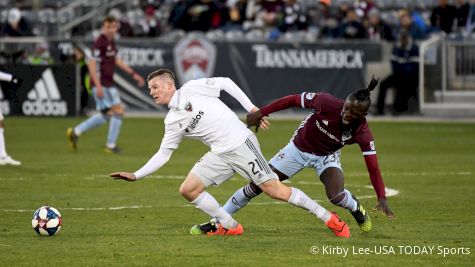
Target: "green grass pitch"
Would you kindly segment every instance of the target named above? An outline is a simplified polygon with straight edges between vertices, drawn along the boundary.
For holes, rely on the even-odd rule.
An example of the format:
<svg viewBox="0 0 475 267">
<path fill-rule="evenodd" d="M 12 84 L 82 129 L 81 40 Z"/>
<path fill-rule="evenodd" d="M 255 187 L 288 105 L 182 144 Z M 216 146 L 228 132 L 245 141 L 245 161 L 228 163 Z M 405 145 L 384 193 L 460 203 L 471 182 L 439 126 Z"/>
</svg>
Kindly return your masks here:
<svg viewBox="0 0 475 267">
<path fill-rule="evenodd" d="M 80 137 L 78 152 L 74 153 L 67 147 L 65 133 L 67 127 L 77 124 L 81 119 L 58 119 L 6 117 L 5 130 L 8 153 L 23 163 L 20 167 L 0 166 L 0 266 L 128 266 L 132 265 L 165 266 L 373 266 L 473 266 L 475 249 L 475 124 L 465 123 L 392 122 L 369 122 L 375 137 L 381 171 L 387 187 L 396 190 L 397 194 L 388 198 L 390 206 L 397 215 L 397 219 L 389 220 L 377 212 L 372 212 L 373 230 L 367 234 L 361 233 L 351 215 L 327 201 L 321 184 L 312 169 L 306 169 L 293 178 L 290 184 L 301 189 L 328 209 L 336 211 L 349 223 L 352 234 L 351 240 L 343 240 L 336 237 L 317 219 L 305 211 L 284 203 L 280 204 L 263 195 L 253 200 L 252 204 L 234 216 L 246 230 L 242 236 L 221 237 L 191 236 L 188 231 L 193 224 L 205 222 L 208 218 L 179 195 L 178 188 L 193 165 L 208 149 L 198 141 L 184 140 L 169 162 L 160 170 L 147 179 L 132 183 L 111 180 L 106 174 L 115 171 L 134 171 L 143 165 L 158 149 L 163 133 L 163 120 L 156 118 L 126 118 L 119 141 L 124 153 L 120 155 L 107 155 L 102 152 L 107 127 L 96 129 Z M 376 203 L 362 155 L 357 144 L 343 148 L 342 159 L 347 187 L 360 198 L 366 209 L 371 209 Z M 34 209 L 46 204 L 58 208 L 63 216 L 63 228 L 56 237 L 41 237 L 32 230 L 30 221 Z M 286 144 L 300 121 L 273 121 L 270 130 L 259 132 L 258 137 L 264 154 L 268 159 Z M 236 176 L 219 187 L 208 189 L 222 205 L 237 188 L 246 183 L 246 179 Z M 346 256 L 338 253 L 342 249 L 348 250 Z M 319 253 L 313 254 L 309 251 L 317 247 Z M 450 255 L 438 254 L 445 249 Z"/>
</svg>

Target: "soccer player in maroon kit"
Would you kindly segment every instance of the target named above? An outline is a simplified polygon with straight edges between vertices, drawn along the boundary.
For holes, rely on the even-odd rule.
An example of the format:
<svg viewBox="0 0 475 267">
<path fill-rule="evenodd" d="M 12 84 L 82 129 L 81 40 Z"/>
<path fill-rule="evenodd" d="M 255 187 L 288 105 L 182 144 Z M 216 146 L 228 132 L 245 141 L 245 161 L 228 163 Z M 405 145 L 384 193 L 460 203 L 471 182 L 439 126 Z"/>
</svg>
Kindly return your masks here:
<svg viewBox="0 0 475 267">
<path fill-rule="evenodd" d="M 91 78 L 91 84 L 93 88 L 93 93 L 96 104 L 96 109 L 101 112 L 94 115 L 74 128 L 68 128 L 67 133 L 68 141 L 72 148 L 76 151 L 78 137 L 83 133 L 91 129 L 110 121 L 105 152 L 110 153 L 121 153 L 116 143 L 122 123 L 122 119 L 124 112 L 124 108 L 121 101 L 119 93 L 113 82 L 113 77 L 116 65 L 131 76 L 136 81 L 138 86 L 143 87 L 145 82 L 142 76 L 137 73 L 117 56 L 117 50 L 114 39 L 118 28 L 118 22 L 114 17 L 106 16 L 103 21 L 101 34 L 96 40 L 93 46 L 93 51 L 87 62 L 88 67 Z"/>
<path fill-rule="evenodd" d="M 370 177 L 371 182 L 378 198 L 378 203 L 375 208 L 382 211 L 386 215 L 391 218 L 395 216 L 389 207 L 386 200 L 384 183 L 379 169 L 373 137 L 365 118 L 371 103 L 370 92 L 376 87 L 378 80 L 372 79 L 367 88 L 359 90 L 351 94 L 344 100 L 335 97 L 327 93 L 305 93 L 287 96 L 277 100 L 255 112 L 247 115 L 247 126 L 260 126 L 267 129 L 268 125 L 264 117 L 274 112 L 293 107 L 312 109 L 309 115 L 301 123 L 288 144 L 268 162 L 273 171 L 277 173 L 281 181 L 288 179 L 306 167 L 314 168 L 324 185 L 328 199 L 334 204 L 348 210 L 354 217 L 363 232 L 369 232 L 372 227 L 369 215 L 352 193 L 344 188 L 344 178 L 339 157 L 341 148 L 346 145 L 358 143 L 361 148 Z M 246 205 L 254 197 L 260 194 L 261 190 L 251 183 L 236 191 L 223 208 L 231 215 Z M 199 226 L 205 231 L 216 222 L 212 221 Z"/>
</svg>

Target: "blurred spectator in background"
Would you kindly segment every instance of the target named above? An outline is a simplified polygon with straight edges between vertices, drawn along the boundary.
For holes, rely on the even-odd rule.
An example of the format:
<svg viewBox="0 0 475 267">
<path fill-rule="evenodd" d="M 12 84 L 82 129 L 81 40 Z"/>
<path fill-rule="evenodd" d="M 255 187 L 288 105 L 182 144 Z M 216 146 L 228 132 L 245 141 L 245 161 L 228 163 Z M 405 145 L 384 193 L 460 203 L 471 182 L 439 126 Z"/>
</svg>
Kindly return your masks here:
<svg viewBox="0 0 475 267">
<path fill-rule="evenodd" d="M 351 5 L 351 1 L 347 0 L 341 1 L 337 8 L 338 9 L 336 15 L 335 13 L 336 19 L 340 22 L 342 22 L 346 18 L 348 10 L 353 9 L 353 6 Z"/>
<path fill-rule="evenodd" d="M 308 19 L 301 5 L 298 0 L 284 0 L 283 10 L 278 15 L 278 24 L 277 28 L 272 31 L 270 38 L 272 40 L 277 40 L 282 33 L 289 31 L 297 31 L 306 30 L 308 27 Z"/>
<path fill-rule="evenodd" d="M 470 4 L 469 7 L 469 11 L 466 24 L 465 27 L 465 31 L 468 33 L 472 33 L 475 26 L 475 4 Z M 474 1 L 470 2 L 473 3 L 473 2 Z"/>
<path fill-rule="evenodd" d="M 361 17 L 367 17 L 369 12 L 373 9 L 377 7 L 373 0 L 360 0 L 355 3 L 356 9 L 356 13 Z"/>
<path fill-rule="evenodd" d="M 320 27 L 320 33 L 319 31 L 320 38 L 335 38 L 339 32 L 337 30 L 340 22 L 339 18 L 342 13 L 346 14 L 346 9 L 344 8 L 349 6 L 343 3 L 336 8 L 331 8 L 331 1 L 320 1 L 321 4 L 320 7 L 322 14 L 323 19 L 321 21 L 319 25 Z"/>
<path fill-rule="evenodd" d="M 423 9 L 422 4 L 417 4 L 412 8 L 408 10 L 408 11 L 411 17 L 412 23 L 414 23 L 416 26 L 417 27 L 421 29 L 425 36 L 428 32 L 428 26 L 422 14 L 423 13 Z"/>
<path fill-rule="evenodd" d="M 390 41 L 394 41 L 394 38 L 392 30 L 390 26 L 388 25 L 381 19 L 380 12 L 377 8 L 372 8 L 368 13 L 368 20 L 367 37 L 371 40 L 378 41 L 383 40 Z"/>
<path fill-rule="evenodd" d="M 26 59 L 25 63 L 27 64 L 36 65 L 49 65 L 54 64 L 54 60 L 50 55 L 48 43 L 46 41 L 44 42 L 36 43 L 33 53 L 27 56 Z"/>
<path fill-rule="evenodd" d="M 360 21 L 360 19 L 356 13 L 355 9 L 351 8 L 346 11 L 346 16 L 344 21 L 340 25 L 337 30 L 338 33 L 337 33 L 336 37 L 340 38 L 351 39 L 362 39 L 366 37 L 366 30 L 363 25 Z"/>
<path fill-rule="evenodd" d="M 180 28 L 186 31 L 201 31 L 206 32 L 213 28 L 213 19 L 214 15 L 218 10 L 217 6 L 213 0 L 194 0 L 186 2 L 189 4 L 185 7 L 184 13 L 182 13 L 180 18 L 176 21 L 176 25 Z M 181 11 L 182 5 L 178 5 Z"/>
<path fill-rule="evenodd" d="M 320 33 L 322 36 L 322 31 L 326 22 L 330 15 L 330 10 L 331 0 L 320 0 L 315 3 L 315 1 L 307 0 L 308 1 L 303 1 L 305 10 L 308 20 L 308 30 L 312 32 Z"/>
<path fill-rule="evenodd" d="M 161 27 L 160 23 L 155 16 L 155 7 L 152 5 L 148 5 L 145 9 L 144 14 L 144 18 L 140 20 L 139 24 L 140 24 L 142 31 L 142 32 L 141 36 L 146 37 L 156 37 L 160 35 L 161 31 Z"/>
<path fill-rule="evenodd" d="M 277 26 L 279 22 L 280 19 L 282 19 L 284 4 L 283 0 L 262 0 L 260 3 L 261 9 L 258 16 L 259 16 L 262 21 L 264 22 L 264 26 L 271 27 Z"/>
<path fill-rule="evenodd" d="M 448 0 L 439 0 L 439 5 L 435 7 L 432 11 L 430 19 L 432 26 L 445 32 L 448 33 L 452 32 L 455 18 L 456 18 L 457 12 L 456 8 L 448 3 Z"/>
<path fill-rule="evenodd" d="M 7 18 L 7 22 L 4 26 L 2 30 L 2 35 L 5 36 L 14 37 L 29 36 L 33 36 L 33 34 L 31 26 L 29 22 L 21 15 L 21 11 L 17 8 L 13 8 L 9 10 Z"/>
<path fill-rule="evenodd" d="M 194 0 L 173 0 L 173 4 L 168 20 L 168 22 L 172 28 L 177 29 L 185 29 L 187 21 L 187 11 L 189 3 L 193 1 Z"/>
<path fill-rule="evenodd" d="M 403 9 L 399 11 L 399 26 L 397 29 L 396 34 L 397 36 L 401 35 L 401 31 L 409 34 L 413 40 L 421 40 L 426 38 L 426 34 L 417 24 L 413 23 L 412 19 L 408 10 L 407 9 Z"/>
<path fill-rule="evenodd" d="M 298 0 L 284 0 L 283 13 L 283 17 L 279 26 L 279 29 L 283 32 L 289 30 L 293 30 L 297 31 L 302 30 L 306 30 L 308 27 L 308 19 L 301 5 Z"/>
<path fill-rule="evenodd" d="M 131 25 L 128 20 L 127 16 L 124 15 L 119 9 L 115 8 L 114 8 L 109 11 L 109 15 L 114 17 L 117 19 L 118 23 L 118 34 L 122 37 L 133 37 L 134 35 L 134 31 Z"/>
<path fill-rule="evenodd" d="M 223 30 L 227 31 L 238 30 L 243 30 L 243 24 L 246 20 L 247 16 L 248 1 L 246 0 L 229 0 L 227 2 L 229 10 L 229 18 L 225 23 Z"/>
<path fill-rule="evenodd" d="M 466 25 L 470 10 L 470 5 L 467 1 L 463 0 L 457 0 L 456 3 L 456 9 L 457 31 L 463 31 Z"/>
<path fill-rule="evenodd" d="M 248 18 L 254 18 L 253 22 L 247 22 L 246 28 L 250 30 L 254 29 L 258 29 L 264 32 L 270 31 L 278 26 L 283 16 L 283 0 L 256 0 L 254 7 L 250 7 L 250 11 L 255 13 Z M 272 35 L 270 38 L 273 39 Z"/>
<path fill-rule="evenodd" d="M 381 82 L 378 97 L 376 115 L 383 115 L 385 110 L 385 102 L 388 89 L 392 88 L 395 89 L 395 97 L 392 110 L 395 114 L 408 111 L 413 112 L 417 111 L 418 95 L 417 90 L 418 86 L 419 66 L 419 49 L 407 31 L 401 31 L 398 40 L 392 51 L 391 62 L 392 73 Z"/>
<path fill-rule="evenodd" d="M 89 99 L 92 94 L 92 90 L 90 82 L 90 76 L 88 70 L 85 53 L 83 49 L 76 45 L 73 49 L 73 55 L 74 61 L 78 66 L 80 71 L 81 83 L 80 81 L 81 86 L 81 90 L 80 97 L 81 98 L 80 105 L 80 115 L 86 115 Z"/>
<path fill-rule="evenodd" d="M 228 3 L 228 0 L 215 0 L 215 3 L 218 9 L 214 12 L 212 22 L 212 28 L 215 29 L 224 29 L 230 20 L 231 20 L 230 15 L 230 7 Z"/>
</svg>

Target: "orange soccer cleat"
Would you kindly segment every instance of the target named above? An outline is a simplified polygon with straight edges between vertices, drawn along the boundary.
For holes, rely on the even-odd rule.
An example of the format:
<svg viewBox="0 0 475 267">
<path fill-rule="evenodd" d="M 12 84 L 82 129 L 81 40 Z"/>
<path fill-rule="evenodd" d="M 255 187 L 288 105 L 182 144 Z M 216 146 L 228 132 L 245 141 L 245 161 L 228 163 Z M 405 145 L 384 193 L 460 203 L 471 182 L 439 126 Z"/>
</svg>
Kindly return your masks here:
<svg viewBox="0 0 475 267">
<path fill-rule="evenodd" d="M 350 231 L 348 225 L 338 217 L 336 213 L 332 213 L 332 214 L 329 220 L 325 223 L 329 229 L 331 229 L 336 236 L 347 238 L 350 238 Z"/>
<path fill-rule="evenodd" d="M 217 230 L 213 232 L 209 232 L 206 234 L 210 236 L 213 235 L 242 235 L 243 233 L 243 228 L 241 224 L 238 224 L 235 228 L 227 229 L 221 226 L 223 225 L 219 224 Z"/>
</svg>

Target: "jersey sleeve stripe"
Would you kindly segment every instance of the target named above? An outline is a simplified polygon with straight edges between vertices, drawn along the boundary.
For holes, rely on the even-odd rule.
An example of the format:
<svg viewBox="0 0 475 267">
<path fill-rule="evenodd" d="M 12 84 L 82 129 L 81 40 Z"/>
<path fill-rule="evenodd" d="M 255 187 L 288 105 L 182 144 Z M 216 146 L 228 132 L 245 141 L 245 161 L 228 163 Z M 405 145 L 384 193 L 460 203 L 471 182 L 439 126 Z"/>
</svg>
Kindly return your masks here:
<svg viewBox="0 0 475 267">
<path fill-rule="evenodd" d="M 376 151 L 366 151 L 362 153 L 364 154 L 362 155 L 366 155 L 364 156 L 369 155 L 375 155 L 376 153 Z"/>
<path fill-rule="evenodd" d="M 307 92 L 303 92 L 301 95 L 301 104 L 302 108 L 305 108 L 304 100 L 304 96 L 306 93 Z"/>
</svg>

